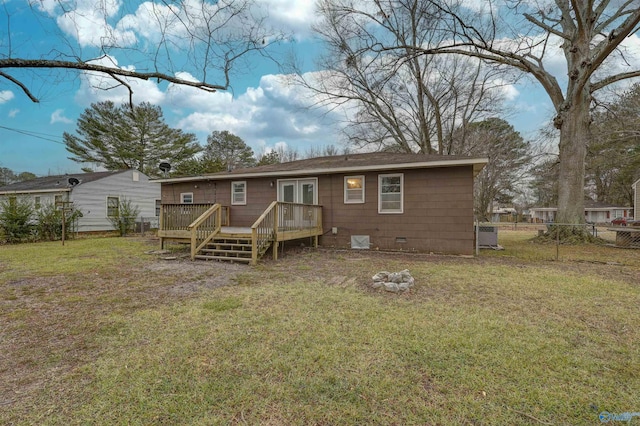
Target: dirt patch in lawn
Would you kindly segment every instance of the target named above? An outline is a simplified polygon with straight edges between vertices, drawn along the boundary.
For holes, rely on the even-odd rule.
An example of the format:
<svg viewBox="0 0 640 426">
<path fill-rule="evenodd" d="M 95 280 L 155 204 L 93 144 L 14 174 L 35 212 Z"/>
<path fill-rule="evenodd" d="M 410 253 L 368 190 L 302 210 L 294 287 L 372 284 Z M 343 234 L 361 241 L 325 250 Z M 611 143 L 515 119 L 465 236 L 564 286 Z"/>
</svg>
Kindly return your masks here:
<svg viewBox="0 0 640 426">
<path fill-rule="evenodd" d="M 421 285 L 421 279 L 426 279 L 430 267 L 447 266 L 503 266 L 527 269 L 535 264 L 504 258 L 476 258 L 403 253 L 389 253 L 300 248 L 289 248 L 277 262 L 267 257 L 257 266 L 219 262 L 192 262 L 182 253 L 151 253 L 134 266 L 120 266 L 105 273 L 78 274 L 74 276 L 24 277 L 0 284 L 0 409 L 12 405 L 14 418 L 19 419 L 21 410 L 27 411 L 47 398 L 63 402 L 67 394 L 79 395 L 81 387 L 91 380 L 91 373 L 83 371 L 83 367 L 95 359 L 104 348 L 99 339 L 106 332 L 118 332 L 112 321 L 113 315 L 124 317 L 140 310 L 156 308 L 199 296 L 221 286 L 238 285 L 262 285 L 274 282 L 316 281 L 320 285 L 356 288 L 367 293 L 380 293 L 382 297 L 435 298 L 446 300 L 452 291 L 444 282 L 437 286 Z M 618 265 L 580 263 L 546 262 L 543 267 L 579 274 L 590 274 L 637 285 L 640 281 L 640 270 Z M 382 270 L 399 271 L 404 269 L 417 270 L 423 275 L 416 277 L 417 288 L 399 296 L 371 289 L 372 276 Z M 78 375 L 77 389 L 65 388 L 69 375 Z"/>
</svg>

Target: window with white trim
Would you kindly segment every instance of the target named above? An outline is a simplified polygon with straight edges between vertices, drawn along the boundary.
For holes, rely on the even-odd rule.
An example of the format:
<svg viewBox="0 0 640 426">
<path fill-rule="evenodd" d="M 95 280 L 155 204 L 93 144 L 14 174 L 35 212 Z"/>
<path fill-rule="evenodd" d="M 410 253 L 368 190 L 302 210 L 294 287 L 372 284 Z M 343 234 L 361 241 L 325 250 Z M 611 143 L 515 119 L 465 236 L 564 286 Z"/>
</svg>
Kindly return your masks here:
<svg viewBox="0 0 640 426">
<path fill-rule="evenodd" d="M 107 197 L 107 217 L 117 217 L 119 214 L 119 197 Z"/>
<path fill-rule="evenodd" d="M 157 199 L 155 201 L 155 216 L 158 217 L 160 216 L 161 208 L 161 200 Z"/>
<path fill-rule="evenodd" d="M 403 213 L 403 174 L 386 174 L 378 176 L 378 213 L 385 214 L 396 214 Z"/>
<path fill-rule="evenodd" d="M 181 193 L 180 195 L 180 199 L 182 204 L 193 204 L 193 193 Z"/>
<path fill-rule="evenodd" d="M 344 204 L 357 203 L 365 203 L 365 181 L 364 176 L 344 176 Z"/>
<path fill-rule="evenodd" d="M 35 196 L 34 199 L 34 207 L 37 211 L 38 210 L 41 208 L 41 197 L 39 196 Z"/>
<path fill-rule="evenodd" d="M 247 200 L 246 197 L 246 192 L 247 188 L 246 181 L 236 181 L 231 183 L 231 205 L 246 205 Z"/>
</svg>

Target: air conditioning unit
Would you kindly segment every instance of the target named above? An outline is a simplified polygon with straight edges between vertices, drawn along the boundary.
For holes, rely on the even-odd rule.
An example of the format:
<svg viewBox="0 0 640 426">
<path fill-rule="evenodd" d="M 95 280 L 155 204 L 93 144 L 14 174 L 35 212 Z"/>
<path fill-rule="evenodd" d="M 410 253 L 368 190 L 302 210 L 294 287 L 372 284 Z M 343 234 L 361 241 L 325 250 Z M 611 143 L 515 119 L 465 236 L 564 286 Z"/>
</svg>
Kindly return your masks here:
<svg viewBox="0 0 640 426">
<path fill-rule="evenodd" d="M 498 247 L 498 227 L 482 225 L 478 227 L 478 235 L 477 235 L 479 247 Z"/>
</svg>

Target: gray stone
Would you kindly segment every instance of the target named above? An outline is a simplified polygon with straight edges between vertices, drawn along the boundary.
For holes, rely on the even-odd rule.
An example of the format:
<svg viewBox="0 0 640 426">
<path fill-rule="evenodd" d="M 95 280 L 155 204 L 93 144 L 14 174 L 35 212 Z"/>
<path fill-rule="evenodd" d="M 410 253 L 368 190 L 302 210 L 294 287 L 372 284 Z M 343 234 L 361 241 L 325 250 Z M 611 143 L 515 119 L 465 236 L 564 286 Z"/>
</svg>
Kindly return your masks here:
<svg viewBox="0 0 640 426">
<path fill-rule="evenodd" d="M 400 291 L 399 288 L 398 284 L 391 282 L 385 282 L 384 285 L 386 291 L 391 292 L 397 293 Z"/>
<path fill-rule="evenodd" d="M 408 269 L 402 270 L 404 271 L 390 273 L 386 271 L 379 272 L 372 277 L 373 280 L 372 287 L 376 289 L 383 287 L 387 291 L 397 293 L 403 291 L 405 291 L 414 286 L 415 282 Z"/>
</svg>

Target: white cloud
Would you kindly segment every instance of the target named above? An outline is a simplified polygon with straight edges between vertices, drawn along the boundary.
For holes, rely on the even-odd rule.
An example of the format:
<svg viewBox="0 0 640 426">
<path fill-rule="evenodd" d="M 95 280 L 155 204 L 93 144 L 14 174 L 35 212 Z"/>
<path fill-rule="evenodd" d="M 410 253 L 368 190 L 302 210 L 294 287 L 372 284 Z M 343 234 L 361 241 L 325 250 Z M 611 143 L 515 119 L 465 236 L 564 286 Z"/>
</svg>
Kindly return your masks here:
<svg viewBox="0 0 640 426">
<path fill-rule="evenodd" d="M 311 24 L 316 22 L 320 18 L 316 12 L 315 0 L 258 0 L 258 4 L 269 10 L 269 22 L 276 28 L 281 28 L 285 31 L 290 31 L 298 38 L 308 38 L 311 34 Z"/>
<path fill-rule="evenodd" d="M 18 114 L 21 111 L 18 109 L 11 109 L 8 114 L 8 117 L 11 118 L 15 118 Z"/>
<path fill-rule="evenodd" d="M 122 3 L 118 0 L 77 0 L 72 4 L 63 0 L 62 4 L 66 6 L 63 13 L 56 18 L 57 24 L 66 34 L 75 38 L 82 47 L 90 46 L 97 47 L 105 45 L 115 45 L 124 47 L 133 45 L 136 41 L 136 36 L 132 31 L 115 28 L 109 23 L 120 10 Z M 63 10 L 47 5 L 46 9 L 51 15 Z"/>
<path fill-rule="evenodd" d="M 15 96 L 13 92 L 8 90 L 3 90 L 5 91 L 0 91 L 0 104 L 2 104 L 8 102 L 14 98 Z"/>
<path fill-rule="evenodd" d="M 257 151 L 267 150 L 277 142 L 285 143 L 292 148 L 304 150 L 310 146 L 321 146 L 329 144 L 338 144 L 337 127 L 332 120 L 332 114 L 325 109 L 308 109 L 315 97 L 298 86 L 288 86 L 283 75 L 266 75 L 261 78 L 259 87 L 251 87 L 234 99 L 229 93 L 204 93 L 193 88 L 173 86 L 166 100 L 170 102 L 176 100 L 171 106 L 180 108 L 193 107 L 196 111 L 189 113 L 178 122 L 177 127 L 204 135 L 216 130 L 227 130 L 241 137 Z"/>
<path fill-rule="evenodd" d="M 50 121 L 50 124 L 61 123 L 70 124 L 74 122 L 70 119 L 64 116 L 64 110 L 62 109 L 57 109 L 52 113 Z"/>
<path fill-rule="evenodd" d="M 80 88 L 76 94 L 75 98 L 77 103 L 85 107 L 94 102 L 111 101 L 117 104 L 123 103 L 129 101 L 129 93 L 128 89 L 108 76 L 104 74 L 92 72 L 83 72 L 80 77 L 81 81 Z M 165 95 L 154 81 L 136 79 L 125 77 L 119 77 L 130 86 L 133 92 L 133 103 L 148 102 L 154 104 L 160 104 L 164 99 Z M 129 66 L 119 67 L 117 61 L 113 58 L 108 56 L 92 62 L 98 64 L 115 68 L 119 68 L 131 71 L 135 71 L 135 67 Z"/>
</svg>

